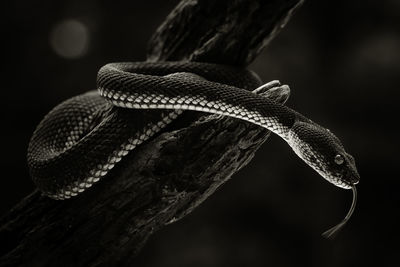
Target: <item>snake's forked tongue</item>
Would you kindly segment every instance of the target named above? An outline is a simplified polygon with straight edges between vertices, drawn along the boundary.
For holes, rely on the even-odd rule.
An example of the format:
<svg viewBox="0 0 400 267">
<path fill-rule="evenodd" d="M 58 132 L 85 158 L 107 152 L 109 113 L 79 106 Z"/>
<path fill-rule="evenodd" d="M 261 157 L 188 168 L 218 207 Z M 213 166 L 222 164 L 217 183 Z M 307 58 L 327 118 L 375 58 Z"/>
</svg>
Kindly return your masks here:
<svg viewBox="0 0 400 267">
<path fill-rule="evenodd" d="M 353 198 L 352 203 L 350 208 L 347 214 L 343 220 L 338 224 L 324 232 L 322 235 L 324 237 L 330 239 L 334 238 L 335 236 L 343 227 L 348 221 L 350 218 L 355 208 L 357 200 L 357 193 L 356 186 L 354 185 L 352 186 Z"/>
</svg>

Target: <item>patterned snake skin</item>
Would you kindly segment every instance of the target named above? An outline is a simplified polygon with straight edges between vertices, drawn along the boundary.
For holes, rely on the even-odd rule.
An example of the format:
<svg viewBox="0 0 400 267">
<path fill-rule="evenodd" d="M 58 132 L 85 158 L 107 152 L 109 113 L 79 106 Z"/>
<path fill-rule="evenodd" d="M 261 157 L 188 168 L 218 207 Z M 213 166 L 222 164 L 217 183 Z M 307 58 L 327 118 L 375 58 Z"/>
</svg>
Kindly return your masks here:
<svg viewBox="0 0 400 267">
<path fill-rule="evenodd" d="M 76 195 L 90 187 L 102 177 L 130 151 L 154 135 L 176 118 L 184 109 L 219 114 L 244 120 L 266 128 L 283 138 L 293 149 L 298 156 L 330 182 L 340 187 L 350 189 L 360 180 L 352 156 L 346 153 L 339 139 L 328 130 L 311 121 L 292 109 L 264 97 L 262 93 L 249 91 L 261 85 L 255 74 L 245 69 L 213 64 L 186 62 L 167 62 L 153 63 L 139 62 L 137 63 L 115 63 L 106 65 L 99 70 L 97 82 L 98 92 L 93 91 L 72 98 L 55 107 L 39 124 L 33 135 L 28 148 L 28 163 L 33 181 L 44 194 L 55 199 L 65 199 Z"/>
</svg>

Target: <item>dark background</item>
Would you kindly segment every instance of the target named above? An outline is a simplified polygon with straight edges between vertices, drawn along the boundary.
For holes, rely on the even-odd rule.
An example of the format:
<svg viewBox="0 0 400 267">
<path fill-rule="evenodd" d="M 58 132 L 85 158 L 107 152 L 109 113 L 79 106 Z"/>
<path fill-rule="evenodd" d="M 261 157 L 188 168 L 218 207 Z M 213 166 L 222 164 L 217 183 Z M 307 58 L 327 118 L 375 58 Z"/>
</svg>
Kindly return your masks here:
<svg viewBox="0 0 400 267">
<path fill-rule="evenodd" d="M 346 0 L 326 1 L 308 0 L 279 36 L 268 46 L 251 66 L 266 81 L 278 79 L 291 86 L 292 94 L 287 104 L 335 132 L 356 159 L 361 177 L 358 205 L 352 219 L 333 242 L 321 238 L 320 233 L 340 221 L 348 210 L 351 200 L 351 193 L 333 186 L 322 179 L 299 159 L 283 141 L 274 136 L 260 149 L 251 163 L 236 175 L 190 215 L 153 235 L 137 260 L 137 266 L 400 266 L 398 218 L 399 188 L 398 162 L 399 146 L 397 131 L 400 63 L 400 0 Z M 114 1 L 28 1 L 18 0 L 5 7 L 2 26 L 2 48 L 1 122 L 1 154 L 0 215 L 6 212 L 34 188 L 28 174 L 25 156 L 30 136 L 38 122 L 53 107 L 67 98 L 94 88 L 97 70 L 108 61 L 144 61 L 146 44 L 152 33 L 176 4 L 178 0 Z"/>
</svg>

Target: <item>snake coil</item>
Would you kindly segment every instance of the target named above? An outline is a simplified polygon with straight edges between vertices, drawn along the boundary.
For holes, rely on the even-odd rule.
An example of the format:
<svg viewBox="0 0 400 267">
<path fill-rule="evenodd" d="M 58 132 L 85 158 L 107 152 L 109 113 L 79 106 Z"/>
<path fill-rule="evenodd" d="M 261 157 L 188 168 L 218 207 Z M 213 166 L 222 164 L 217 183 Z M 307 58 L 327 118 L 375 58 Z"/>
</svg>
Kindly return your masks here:
<svg viewBox="0 0 400 267">
<path fill-rule="evenodd" d="M 270 130 L 282 138 L 290 145 L 297 155 L 324 178 L 337 186 L 355 191 L 355 185 L 360 180 L 353 157 L 346 152 L 339 139 L 328 130 L 293 110 L 264 96 L 263 92 L 278 84 L 270 83 L 260 87 L 260 80 L 253 72 L 245 69 L 215 64 L 188 62 L 160 62 L 156 63 L 138 62 L 135 63 L 117 63 L 107 64 L 99 70 L 97 81 L 98 92 L 92 91 L 72 98 L 62 103 L 49 112 L 40 123 L 32 136 L 28 149 L 28 163 L 33 181 L 44 194 L 55 199 L 66 199 L 76 195 L 90 187 L 108 173 L 129 152 L 165 127 L 185 110 L 192 110 L 224 115 L 248 121 Z"/>
</svg>

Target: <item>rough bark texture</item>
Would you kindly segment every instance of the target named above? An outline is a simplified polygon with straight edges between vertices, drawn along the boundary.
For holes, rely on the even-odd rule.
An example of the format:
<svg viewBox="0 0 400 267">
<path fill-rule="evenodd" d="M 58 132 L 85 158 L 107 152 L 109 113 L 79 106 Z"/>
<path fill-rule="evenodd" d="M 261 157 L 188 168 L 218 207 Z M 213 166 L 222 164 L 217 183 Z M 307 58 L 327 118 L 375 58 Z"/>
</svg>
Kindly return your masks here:
<svg viewBox="0 0 400 267">
<path fill-rule="evenodd" d="M 244 122 L 218 116 L 202 116 L 188 111 L 165 131 L 137 149 L 120 162 L 104 180 L 80 196 L 67 201 L 55 201 L 42 196 L 37 190 L 24 199 L 0 220 L 0 238 L 2 245 L 0 266 L 128 266 L 151 234 L 168 224 L 177 220 L 189 213 L 241 168 L 249 162 L 258 148 L 268 137 L 268 131 Z M 247 66 L 277 33 L 287 21 L 295 9 L 301 4 L 302 0 L 184 0 L 172 12 L 154 35 L 149 45 L 148 59 L 152 61 L 165 60 L 187 60 L 204 61 Z"/>
</svg>

